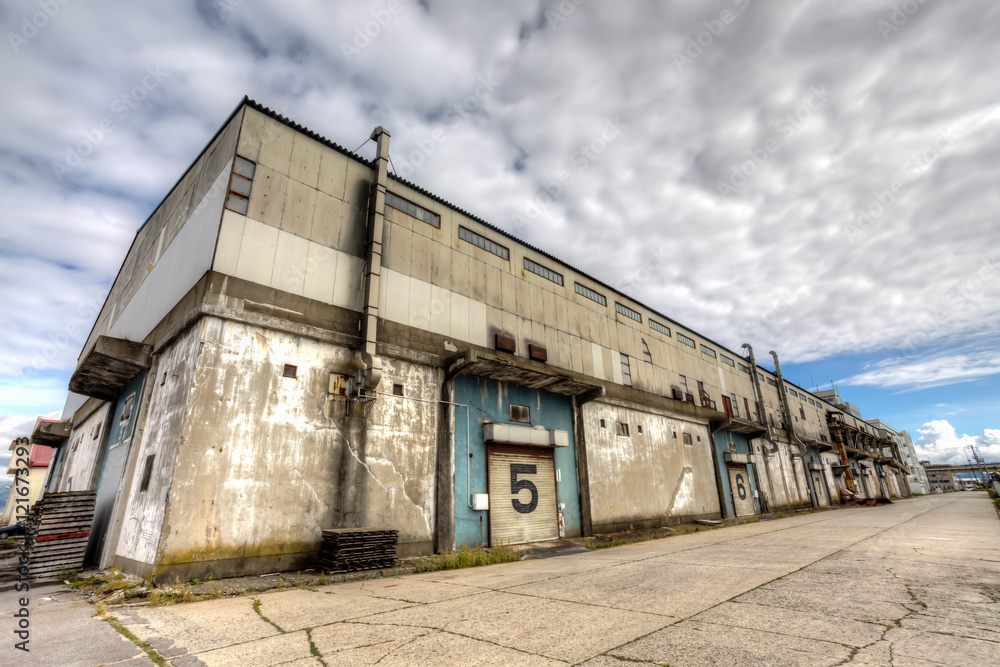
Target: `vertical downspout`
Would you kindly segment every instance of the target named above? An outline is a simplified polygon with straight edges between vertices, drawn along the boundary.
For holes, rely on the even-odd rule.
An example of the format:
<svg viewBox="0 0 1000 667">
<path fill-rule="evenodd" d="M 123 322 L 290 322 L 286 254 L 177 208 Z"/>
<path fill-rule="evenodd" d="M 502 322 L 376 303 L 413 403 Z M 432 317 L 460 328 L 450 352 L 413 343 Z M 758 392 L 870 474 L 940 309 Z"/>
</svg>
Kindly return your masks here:
<svg viewBox="0 0 1000 667">
<path fill-rule="evenodd" d="M 787 396 L 787 388 L 784 384 L 777 353 L 773 350 L 768 353 L 772 356 L 775 366 L 775 371 L 778 381 L 779 399 L 785 419 L 786 429 L 788 434 L 793 442 L 799 446 L 799 457 L 802 461 L 807 487 L 809 484 L 809 475 L 805 463 L 804 455 L 806 450 L 806 446 L 797 436 L 794 430 L 793 424 L 793 420 Z M 802 493 L 798 478 L 794 466 L 794 457 L 793 455 L 792 466 L 793 477 L 800 500 L 802 497 Z M 819 507 L 814 492 L 811 500 L 813 507 Z"/>
<path fill-rule="evenodd" d="M 757 367 L 752 347 L 750 344 L 744 343 L 741 347 L 747 350 L 751 368 L 751 375 L 752 383 L 755 393 L 755 400 L 758 410 L 758 415 L 760 422 L 764 427 L 766 432 L 766 440 L 777 452 L 778 448 L 773 440 L 766 414 L 766 407 L 763 400 L 762 392 L 757 374 Z M 770 497 L 766 499 L 766 503 L 769 507 L 774 497 L 774 491 L 773 482 L 767 464 L 765 451 L 765 458 L 763 467 L 768 486 L 770 490 Z M 786 498 L 788 494 L 786 487 Z"/>
<path fill-rule="evenodd" d="M 376 141 L 377 153 L 374 166 L 375 172 L 368 205 L 367 242 L 365 256 L 365 275 L 361 329 L 362 342 L 361 357 L 366 366 L 362 373 L 361 388 L 374 392 L 380 383 L 382 371 L 382 363 L 376 352 L 376 348 L 379 313 L 378 309 L 379 285 L 382 262 L 382 245 L 384 222 L 384 211 L 388 170 L 389 132 L 379 125 L 373 131 L 370 138 Z"/>
</svg>

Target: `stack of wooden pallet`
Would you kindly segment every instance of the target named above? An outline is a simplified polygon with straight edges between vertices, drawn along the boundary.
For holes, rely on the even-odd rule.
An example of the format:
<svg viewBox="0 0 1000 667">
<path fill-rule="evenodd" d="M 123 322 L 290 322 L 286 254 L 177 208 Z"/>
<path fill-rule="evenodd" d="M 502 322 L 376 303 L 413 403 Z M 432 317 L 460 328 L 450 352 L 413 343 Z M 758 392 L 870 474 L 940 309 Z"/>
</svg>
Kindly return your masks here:
<svg viewBox="0 0 1000 667">
<path fill-rule="evenodd" d="M 64 569 L 82 569 L 95 511 L 96 491 L 45 494 L 35 505 L 29 518 L 28 538 L 31 542 L 29 568 L 30 577 L 35 578 L 51 576 Z"/>
<path fill-rule="evenodd" d="M 323 570 L 334 572 L 341 572 L 385 568 L 395 564 L 398 531 L 367 528 L 344 528 L 342 529 L 324 529 L 320 558 L 320 565 Z"/>
</svg>

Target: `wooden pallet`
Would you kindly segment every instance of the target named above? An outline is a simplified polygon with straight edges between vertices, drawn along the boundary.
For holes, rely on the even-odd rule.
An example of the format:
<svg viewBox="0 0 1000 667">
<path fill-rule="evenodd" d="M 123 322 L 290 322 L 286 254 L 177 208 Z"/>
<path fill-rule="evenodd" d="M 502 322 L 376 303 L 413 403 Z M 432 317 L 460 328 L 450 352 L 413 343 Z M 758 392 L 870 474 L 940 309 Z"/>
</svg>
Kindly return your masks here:
<svg viewBox="0 0 1000 667">
<path fill-rule="evenodd" d="M 82 569 L 92 526 L 96 501 L 96 491 L 45 494 L 34 506 L 28 520 L 29 560 L 29 577 L 34 578 L 54 576 L 62 569 Z"/>
<path fill-rule="evenodd" d="M 343 528 L 341 529 L 324 529 L 319 563 L 322 568 L 328 571 L 339 572 L 386 568 L 394 565 L 396 561 L 396 548 L 399 531 L 369 528 Z"/>
</svg>

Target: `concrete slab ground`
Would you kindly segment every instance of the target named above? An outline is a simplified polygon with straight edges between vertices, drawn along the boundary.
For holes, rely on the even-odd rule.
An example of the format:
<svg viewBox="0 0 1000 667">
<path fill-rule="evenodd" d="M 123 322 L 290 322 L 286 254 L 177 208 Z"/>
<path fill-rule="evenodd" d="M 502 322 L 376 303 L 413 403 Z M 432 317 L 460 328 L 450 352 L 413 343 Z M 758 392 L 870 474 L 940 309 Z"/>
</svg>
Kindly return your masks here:
<svg viewBox="0 0 1000 667">
<path fill-rule="evenodd" d="M 13 571 L 16 566 L 16 558 L 0 564 L 0 613 L 0 665 L 87 667 L 102 664 L 113 664 L 131 667 L 153 667 L 154 663 L 134 644 L 121 635 L 107 623 L 94 618 L 94 606 L 77 598 L 76 593 L 55 580 L 28 581 L 28 591 L 17 590 L 18 581 Z M 23 640 L 13 633 L 19 628 L 22 598 L 28 601 L 28 636 L 27 653 L 14 646 Z"/>
<path fill-rule="evenodd" d="M 111 612 L 138 639 L 147 642 L 171 665 L 326 665 L 587 665 L 591 667 L 634 665 L 986 665 L 1000 664 L 1000 519 L 983 494 L 950 494 L 899 501 L 891 505 L 807 514 L 588 552 L 480 568 L 401 576 L 162 607 L 116 609 Z M 47 662 L 33 652 L 29 663 L 17 655 L 11 664 L 149 664 L 141 651 L 92 614 L 90 606 L 52 589 L 62 600 L 62 616 L 38 617 L 32 640 Z M 0 595 L 0 619 L 10 625 L 10 600 Z"/>
</svg>

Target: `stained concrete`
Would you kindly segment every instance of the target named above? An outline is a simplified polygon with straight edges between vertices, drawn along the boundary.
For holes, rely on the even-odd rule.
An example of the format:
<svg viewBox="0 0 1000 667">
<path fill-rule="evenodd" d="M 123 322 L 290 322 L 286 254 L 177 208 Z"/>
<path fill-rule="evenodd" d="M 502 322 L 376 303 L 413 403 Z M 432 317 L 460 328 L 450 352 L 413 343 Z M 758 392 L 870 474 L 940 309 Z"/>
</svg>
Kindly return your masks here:
<svg viewBox="0 0 1000 667">
<path fill-rule="evenodd" d="M 17 562 L 14 551 L 5 551 L 0 559 L 0 659 L 0 663 L 5 665 L 87 667 L 104 663 L 126 665 L 130 667 L 153 667 L 154 663 L 137 646 L 120 635 L 109 624 L 94 617 L 94 607 L 78 599 L 76 593 L 55 580 L 31 581 L 29 591 L 16 591 L 17 578 L 11 573 Z M 14 644 L 22 640 L 13 634 L 16 627 L 15 613 L 20 613 L 20 598 L 28 598 L 29 625 L 28 652 L 15 649 Z"/>
<path fill-rule="evenodd" d="M 148 641 L 174 665 L 319 665 L 319 655 L 326 665 L 534 665 L 583 664 L 594 667 L 625 664 L 886 665 L 995 665 L 1000 646 L 1000 521 L 990 501 L 982 494 L 951 494 L 900 501 L 888 506 L 830 511 L 726 528 L 585 553 L 484 567 L 258 594 L 258 612 L 251 597 L 114 611 L 133 633 Z M 111 629 L 104 622 L 88 618 L 65 634 L 66 655 L 76 658 L 74 637 Z M 49 633 L 49 650 L 60 650 L 54 634 Z M 744 548 L 753 558 L 738 558 Z"/>
</svg>

